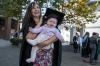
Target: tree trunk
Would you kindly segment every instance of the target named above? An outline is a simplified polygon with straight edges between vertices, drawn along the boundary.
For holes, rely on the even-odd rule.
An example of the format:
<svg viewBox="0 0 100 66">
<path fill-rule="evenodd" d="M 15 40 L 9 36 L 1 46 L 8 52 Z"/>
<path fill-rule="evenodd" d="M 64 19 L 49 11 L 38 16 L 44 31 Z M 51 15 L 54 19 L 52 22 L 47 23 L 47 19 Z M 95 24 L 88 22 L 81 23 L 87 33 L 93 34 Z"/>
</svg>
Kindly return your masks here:
<svg viewBox="0 0 100 66">
<path fill-rule="evenodd" d="M 80 30 L 80 36 L 82 37 L 83 36 L 85 31 L 85 27 L 83 25 L 82 28 Z"/>
<path fill-rule="evenodd" d="M 10 39 L 11 27 L 11 17 L 7 17 L 9 18 L 6 18 L 6 22 L 5 27 L 6 27 L 5 31 L 6 35 L 5 34 L 5 39 L 8 39 L 6 40 Z"/>
<path fill-rule="evenodd" d="M 70 32 L 70 41 L 72 44 L 73 40 L 74 35 L 75 37 L 76 31 L 76 27 L 72 26 L 74 27 L 71 27 Z"/>
</svg>

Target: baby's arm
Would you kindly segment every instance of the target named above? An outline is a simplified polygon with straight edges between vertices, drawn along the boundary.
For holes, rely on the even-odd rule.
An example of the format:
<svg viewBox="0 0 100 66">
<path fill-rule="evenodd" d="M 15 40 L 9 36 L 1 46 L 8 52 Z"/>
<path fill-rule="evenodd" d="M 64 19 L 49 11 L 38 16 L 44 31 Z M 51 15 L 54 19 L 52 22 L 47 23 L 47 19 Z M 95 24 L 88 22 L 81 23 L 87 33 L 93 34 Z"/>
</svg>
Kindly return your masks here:
<svg viewBox="0 0 100 66">
<path fill-rule="evenodd" d="M 56 38 L 57 37 L 61 42 L 65 42 L 64 41 L 63 37 L 57 28 L 55 31 Z"/>
<path fill-rule="evenodd" d="M 43 27 L 38 27 L 40 28 L 29 28 L 29 31 L 35 33 L 40 33 L 42 31 Z"/>
</svg>

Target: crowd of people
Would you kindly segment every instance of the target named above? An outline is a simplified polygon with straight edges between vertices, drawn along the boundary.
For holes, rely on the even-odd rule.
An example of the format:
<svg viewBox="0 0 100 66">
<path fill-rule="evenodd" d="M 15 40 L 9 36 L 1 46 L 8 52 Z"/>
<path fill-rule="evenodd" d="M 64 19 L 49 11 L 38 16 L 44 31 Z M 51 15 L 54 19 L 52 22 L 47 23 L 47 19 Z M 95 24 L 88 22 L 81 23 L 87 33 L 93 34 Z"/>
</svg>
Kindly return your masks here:
<svg viewBox="0 0 100 66">
<path fill-rule="evenodd" d="M 76 34 L 73 38 L 73 45 L 74 53 L 80 52 L 81 54 L 81 56 L 84 62 L 88 62 L 93 65 L 95 65 L 97 63 L 99 52 L 100 54 L 99 45 L 100 47 L 100 42 L 99 33 L 93 32 L 91 37 L 89 32 L 87 32 L 83 35 L 85 36 L 79 36 L 79 35 L 77 32 Z M 87 60 L 88 58 L 89 60 L 90 61 Z"/>
</svg>

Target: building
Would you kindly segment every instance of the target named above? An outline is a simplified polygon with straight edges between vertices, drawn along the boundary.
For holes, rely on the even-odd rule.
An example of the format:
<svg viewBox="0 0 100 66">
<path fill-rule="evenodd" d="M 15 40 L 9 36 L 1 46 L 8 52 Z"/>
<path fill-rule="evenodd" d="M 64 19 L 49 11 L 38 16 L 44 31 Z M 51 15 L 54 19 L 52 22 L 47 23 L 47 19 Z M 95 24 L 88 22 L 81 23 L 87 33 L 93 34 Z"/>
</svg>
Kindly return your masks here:
<svg viewBox="0 0 100 66">
<path fill-rule="evenodd" d="M 95 32 L 99 33 L 100 36 L 100 18 L 96 21 L 98 22 L 86 24 L 85 32 L 87 32 L 87 30 L 90 34 L 90 37 L 94 31 Z M 100 2 L 99 0 L 99 4 L 95 12 L 97 16 L 100 16 Z M 90 5 L 96 2 L 97 1 L 93 1 L 89 3 Z"/>
</svg>

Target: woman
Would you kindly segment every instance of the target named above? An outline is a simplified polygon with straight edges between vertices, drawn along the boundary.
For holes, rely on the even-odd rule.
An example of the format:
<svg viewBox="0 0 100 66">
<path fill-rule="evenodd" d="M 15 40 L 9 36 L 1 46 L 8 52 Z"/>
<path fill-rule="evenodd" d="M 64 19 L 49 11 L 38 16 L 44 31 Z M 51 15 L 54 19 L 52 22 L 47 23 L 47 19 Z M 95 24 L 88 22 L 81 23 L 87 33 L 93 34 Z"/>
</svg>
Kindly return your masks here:
<svg viewBox="0 0 100 66">
<path fill-rule="evenodd" d="M 73 38 L 73 43 L 74 53 L 77 53 L 78 49 L 78 42 L 77 44 L 79 36 L 77 32 L 76 34 Z"/>
<path fill-rule="evenodd" d="M 90 40 L 89 37 L 89 32 L 86 32 L 83 38 L 82 49 L 82 57 L 87 58 L 89 57 L 89 51 L 90 53 L 89 49 L 89 46 L 90 42 L 89 44 Z"/>
<path fill-rule="evenodd" d="M 97 58 L 97 48 L 98 42 L 97 37 L 97 33 L 93 32 L 92 37 L 90 39 L 90 51 L 91 49 L 90 58 L 90 63 L 92 64 L 96 64 Z"/>
<path fill-rule="evenodd" d="M 58 41 L 57 40 L 55 36 L 51 37 L 49 40 L 42 42 L 44 43 L 39 44 L 39 46 L 37 47 L 41 48 L 46 46 L 52 43 L 53 41 L 54 43 L 54 45 L 53 56 L 51 51 L 50 53 L 50 50 L 53 51 L 50 49 L 49 48 L 47 53 L 46 52 L 44 49 L 41 49 L 37 51 L 37 54 L 36 61 L 37 59 L 36 63 L 32 64 L 34 63 L 30 63 L 30 64 L 26 62 L 26 59 L 30 57 L 30 54 L 32 46 L 27 43 L 26 40 L 26 36 L 28 32 L 29 27 L 34 27 L 32 28 L 36 27 L 40 27 L 40 25 L 45 24 L 41 22 L 43 21 L 39 21 L 42 19 L 40 19 L 41 17 L 40 12 L 40 8 L 38 3 L 36 2 L 32 2 L 28 7 L 24 18 L 23 21 L 23 25 L 22 29 L 23 35 L 23 41 L 21 49 L 20 56 L 19 66 L 43 66 L 39 63 L 37 62 L 42 61 L 44 61 L 39 58 L 40 56 L 41 58 L 41 52 L 43 54 L 42 57 L 46 56 L 48 52 L 48 54 L 49 54 L 51 55 L 47 57 L 53 57 L 52 66 L 60 66 L 61 60 L 61 43 Z M 32 35 L 34 39 L 37 35 L 35 34 L 34 34 Z M 48 61 L 51 59 L 46 60 Z M 41 63 L 44 64 L 46 63 Z M 29 34 L 31 34 L 30 32 Z"/>
<path fill-rule="evenodd" d="M 83 35 L 82 47 L 82 53 L 83 61 L 87 62 L 87 60 L 85 59 L 89 58 L 90 50 L 90 46 L 89 48 L 90 41 L 89 32 L 86 32 L 84 36 Z"/>
</svg>

